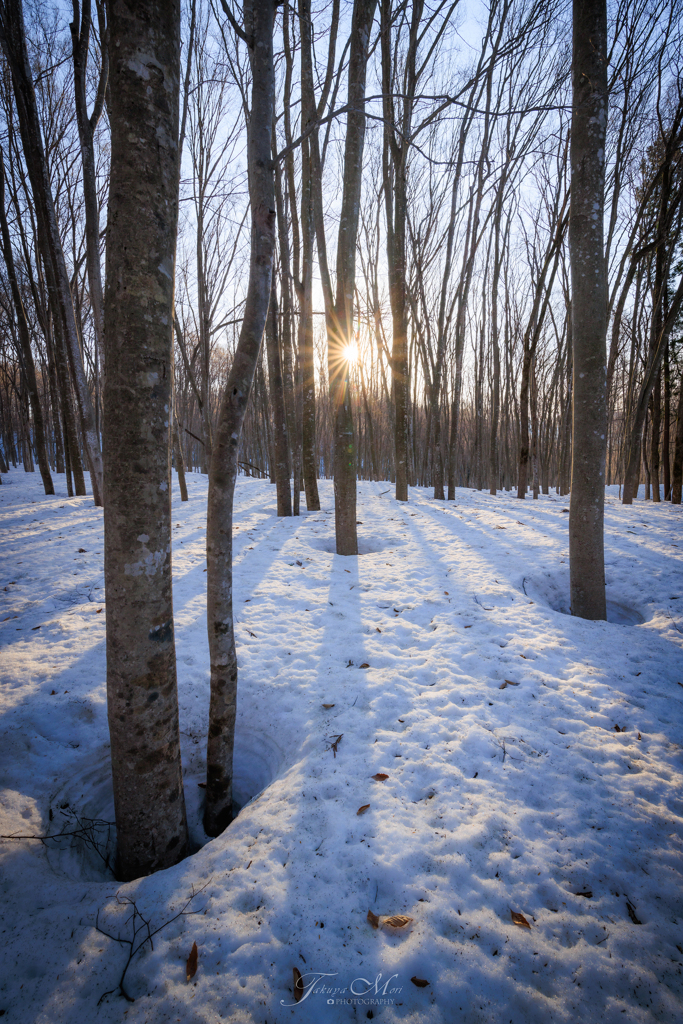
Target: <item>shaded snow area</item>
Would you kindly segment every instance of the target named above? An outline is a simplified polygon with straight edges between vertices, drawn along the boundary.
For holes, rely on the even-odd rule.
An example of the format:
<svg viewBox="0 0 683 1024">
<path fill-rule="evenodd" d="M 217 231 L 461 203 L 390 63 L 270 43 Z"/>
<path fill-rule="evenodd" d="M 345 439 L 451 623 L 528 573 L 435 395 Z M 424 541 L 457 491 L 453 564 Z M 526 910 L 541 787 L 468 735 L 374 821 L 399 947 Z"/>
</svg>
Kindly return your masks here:
<svg viewBox="0 0 683 1024">
<path fill-rule="evenodd" d="M 235 605 L 240 667 L 235 774 L 239 815 L 223 836 L 207 843 L 200 824 L 209 678 L 205 617 L 205 479 L 192 475 L 187 505 L 173 495 L 175 606 L 181 730 L 188 814 L 199 852 L 172 869 L 122 886 L 107 869 L 107 822 L 113 820 L 106 715 L 102 514 L 88 498 L 66 499 L 63 476 L 55 499 L 41 495 L 39 477 L 13 471 L 0 486 L 0 693 L 0 833 L 30 835 L 75 831 L 82 837 L 0 842 L 2 892 L 0 1009 L 8 1023 L 154 1022 L 409 1022 L 547 1024 L 551 1022 L 681 1022 L 683 984 L 683 599 L 681 507 L 640 502 L 624 509 L 610 488 L 606 516 L 607 586 L 611 622 L 593 623 L 568 617 L 567 497 L 543 496 L 537 502 L 458 489 L 456 503 L 436 502 L 421 488 L 399 505 L 386 484 L 359 484 L 360 557 L 335 556 L 332 484 L 321 482 L 322 511 L 287 520 L 276 517 L 274 488 L 266 482 L 240 479 L 236 495 Z M 191 904 L 132 959 L 124 984 L 134 1003 L 115 992 L 129 949 L 95 928 L 130 939 L 132 903 L 154 931 L 179 912 L 195 892 Z M 199 967 L 188 983 L 185 964 L 196 941 Z M 294 1001 L 293 968 L 303 975 L 304 998 Z M 413 921 L 391 929 L 381 918 L 401 914 Z"/>
</svg>

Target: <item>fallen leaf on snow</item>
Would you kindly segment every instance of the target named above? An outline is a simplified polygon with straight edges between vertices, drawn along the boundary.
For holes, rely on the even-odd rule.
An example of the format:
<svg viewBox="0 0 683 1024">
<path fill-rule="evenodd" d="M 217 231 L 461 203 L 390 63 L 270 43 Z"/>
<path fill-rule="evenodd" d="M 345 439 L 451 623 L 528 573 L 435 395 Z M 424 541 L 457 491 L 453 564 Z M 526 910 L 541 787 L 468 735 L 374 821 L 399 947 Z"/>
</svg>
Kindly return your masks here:
<svg viewBox="0 0 683 1024">
<path fill-rule="evenodd" d="M 370 667 L 368 663 L 362 663 L 359 667 L 362 669 L 366 669 Z"/>
<path fill-rule="evenodd" d="M 187 959 L 186 966 L 186 975 L 188 983 L 193 978 L 196 973 L 198 965 L 198 950 L 196 942 L 194 942 L 190 953 Z"/>
<path fill-rule="evenodd" d="M 376 781 L 384 781 L 389 777 L 388 774 L 384 773 L 378 773 L 372 776 L 372 778 Z"/>
<path fill-rule="evenodd" d="M 513 923 L 521 927 L 529 929 L 532 927 L 523 915 L 523 914 L 511 911 L 511 916 Z"/>
<path fill-rule="evenodd" d="M 430 984 L 427 980 L 423 979 L 413 976 L 410 980 L 415 986 L 422 988 L 426 987 Z"/>
<path fill-rule="evenodd" d="M 326 703 L 321 706 L 325 709 L 330 709 L 334 707 L 336 705 L 332 703 Z"/>
<path fill-rule="evenodd" d="M 363 814 L 370 808 L 370 804 L 368 804 L 361 806 L 357 811 L 357 816 Z"/>
<path fill-rule="evenodd" d="M 368 923 L 375 929 L 382 927 L 400 931 L 407 928 L 413 922 L 413 918 L 405 915 L 400 915 L 378 916 L 368 909 L 367 919 Z"/>
<path fill-rule="evenodd" d="M 394 929 L 403 929 L 413 922 L 413 918 L 405 915 L 393 915 L 379 919 L 381 927 L 388 927 Z"/>
<path fill-rule="evenodd" d="M 338 745 L 344 735 L 341 733 L 331 745 L 331 750 L 332 748 L 334 756 L 336 759 L 336 753 L 338 749 Z"/>
<path fill-rule="evenodd" d="M 295 1002 L 299 1002 L 303 998 L 304 988 L 301 974 L 297 967 L 293 967 L 293 985 Z"/>
</svg>

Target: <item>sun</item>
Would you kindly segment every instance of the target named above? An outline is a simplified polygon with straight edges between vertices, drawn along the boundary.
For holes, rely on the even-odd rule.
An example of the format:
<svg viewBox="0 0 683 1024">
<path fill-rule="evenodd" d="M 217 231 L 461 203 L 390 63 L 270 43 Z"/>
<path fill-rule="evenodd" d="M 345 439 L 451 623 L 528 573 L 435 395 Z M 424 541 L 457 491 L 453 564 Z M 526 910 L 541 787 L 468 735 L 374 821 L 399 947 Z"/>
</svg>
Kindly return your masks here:
<svg viewBox="0 0 683 1024">
<path fill-rule="evenodd" d="M 358 345 L 354 342 L 347 343 L 342 350 L 342 356 L 344 361 L 350 364 L 357 364 L 359 359 Z"/>
</svg>

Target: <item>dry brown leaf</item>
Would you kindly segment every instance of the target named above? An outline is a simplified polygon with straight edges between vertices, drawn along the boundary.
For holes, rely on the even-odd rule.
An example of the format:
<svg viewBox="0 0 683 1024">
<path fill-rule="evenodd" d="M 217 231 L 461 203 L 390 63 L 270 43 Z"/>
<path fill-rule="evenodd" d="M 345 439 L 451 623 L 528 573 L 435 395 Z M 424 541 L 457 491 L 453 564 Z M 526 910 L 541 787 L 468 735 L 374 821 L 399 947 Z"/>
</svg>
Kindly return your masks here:
<svg viewBox="0 0 683 1024">
<path fill-rule="evenodd" d="M 192 948 L 186 962 L 186 974 L 187 980 L 189 983 L 196 973 L 198 965 L 198 950 L 196 942 L 193 942 Z"/>
<path fill-rule="evenodd" d="M 370 804 L 368 804 L 361 806 L 357 811 L 357 815 L 360 815 L 364 813 L 370 808 Z"/>
<path fill-rule="evenodd" d="M 389 777 L 388 774 L 384 773 L 378 773 L 372 776 L 372 777 L 375 781 L 379 781 L 383 782 L 384 781 Z"/>
<path fill-rule="evenodd" d="M 384 917 L 380 919 L 381 926 L 397 929 L 401 929 L 405 928 L 412 923 L 413 918 L 403 915 L 393 915 L 388 917 Z"/>
<path fill-rule="evenodd" d="M 333 751 L 334 758 L 336 758 L 336 753 L 338 750 L 338 745 L 342 738 L 344 734 L 340 734 L 335 741 L 331 743 L 331 748 Z"/>
<path fill-rule="evenodd" d="M 524 928 L 531 929 L 531 926 L 523 914 L 511 911 L 512 922 L 519 926 Z"/>
<path fill-rule="evenodd" d="M 423 979 L 413 976 L 410 980 L 415 986 L 422 988 L 426 987 L 430 984 L 427 980 Z"/>
<path fill-rule="evenodd" d="M 293 988 L 295 1001 L 298 1002 L 303 998 L 304 988 L 301 974 L 297 967 L 293 967 Z"/>
<path fill-rule="evenodd" d="M 519 683 L 508 679 L 505 679 L 505 683 L 509 685 L 516 686 L 520 685 L 519 684 Z"/>
<path fill-rule="evenodd" d="M 380 920 L 378 916 L 374 914 L 371 910 L 368 910 L 367 919 L 368 923 L 376 930 L 379 926 Z"/>
<path fill-rule="evenodd" d="M 362 669 L 366 669 L 370 667 L 368 663 L 366 662 L 367 663 L 362 663 L 359 667 Z"/>
<path fill-rule="evenodd" d="M 499 689 L 501 689 L 501 690 L 506 688 L 508 684 L 507 685 L 507 681 L 504 681 L 501 685 L 500 683 Z"/>
<path fill-rule="evenodd" d="M 334 707 L 336 705 L 332 703 L 326 703 L 321 706 L 325 709 L 330 709 Z"/>
</svg>

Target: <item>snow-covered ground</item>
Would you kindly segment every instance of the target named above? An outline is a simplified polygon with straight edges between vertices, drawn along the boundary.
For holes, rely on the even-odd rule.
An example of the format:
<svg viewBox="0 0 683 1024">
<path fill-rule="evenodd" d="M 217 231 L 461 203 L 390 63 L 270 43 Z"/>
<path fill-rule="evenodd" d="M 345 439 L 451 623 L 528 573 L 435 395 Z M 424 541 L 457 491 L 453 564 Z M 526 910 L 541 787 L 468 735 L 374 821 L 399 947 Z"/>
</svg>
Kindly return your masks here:
<svg viewBox="0 0 683 1024">
<path fill-rule="evenodd" d="M 683 1018 L 683 599 L 681 507 L 641 502 L 624 509 L 611 488 L 606 512 L 607 580 L 611 622 L 592 623 L 568 617 L 567 497 L 546 496 L 537 501 L 459 490 L 455 503 L 434 502 L 427 491 L 411 489 L 409 505 L 396 503 L 387 484 L 359 484 L 360 557 L 334 555 L 332 486 L 321 482 L 322 511 L 286 521 L 276 517 L 274 488 L 264 482 L 240 479 L 236 502 L 236 623 L 240 665 L 235 794 L 244 808 L 225 834 L 173 869 L 121 886 L 83 842 L 1 841 L 0 1011 L 8 1022 L 183 1022 L 341 1022 L 352 1021 L 545 1024 L 549 1022 L 680 1022 Z M 83 818 L 112 820 L 106 713 L 102 514 L 88 498 L 68 499 L 60 477 L 55 499 L 42 495 L 39 476 L 16 471 L 0 485 L 0 834 L 39 835 L 71 829 Z M 205 621 L 204 543 L 206 480 L 193 474 L 186 505 L 174 490 L 175 615 L 186 798 L 194 836 L 199 844 L 209 671 Z M 133 1003 L 114 993 L 129 950 L 96 929 L 130 938 L 130 899 L 154 930 L 174 916 L 202 886 L 188 908 L 133 959 L 125 979 Z M 372 927 L 367 913 L 412 917 L 403 928 Z M 198 971 L 188 984 L 185 962 L 197 942 Z M 305 998 L 293 1001 L 293 968 L 303 975 Z"/>
</svg>

